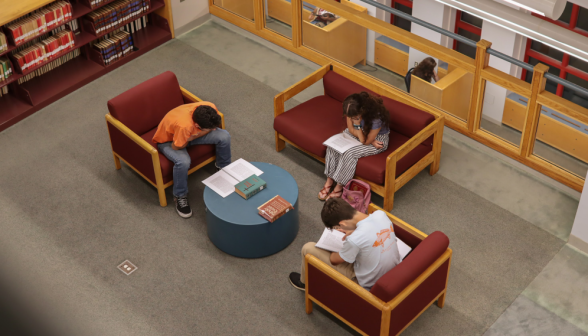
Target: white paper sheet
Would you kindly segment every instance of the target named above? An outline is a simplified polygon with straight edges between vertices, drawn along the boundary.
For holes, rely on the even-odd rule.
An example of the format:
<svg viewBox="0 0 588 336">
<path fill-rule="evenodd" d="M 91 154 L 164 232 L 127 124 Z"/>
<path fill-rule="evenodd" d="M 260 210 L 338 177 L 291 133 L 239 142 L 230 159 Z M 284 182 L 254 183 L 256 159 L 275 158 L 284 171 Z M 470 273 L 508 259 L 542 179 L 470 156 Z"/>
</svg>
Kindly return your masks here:
<svg viewBox="0 0 588 336">
<path fill-rule="evenodd" d="M 226 197 L 235 191 L 235 185 L 240 182 L 228 174 L 224 170 L 220 170 L 220 171 L 211 176 L 203 181 L 202 182 L 217 193 L 224 198 Z"/>
<path fill-rule="evenodd" d="M 334 230 L 330 230 L 325 228 L 324 232 L 318 242 L 317 241 L 316 247 L 324 249 L 328 251 L 336 252 L 340 252 L 343 247 L 343 242 L 342 238 L 346 235 L 340 231 Z"/>
<path fill-rule="evenodd" d="M 335 150 L 340 153 L 344 153 L 351 148 L 362 145 L 362 143 L 350 136 L 344 133 L 340 133 L 333 136 L 326 140 L 323 144 L 334 149 Z"/>
<path fill-rule="evenodd" d="M 254 174 L 258 176 L 262 175 L 264 171 L 262 171 L 247 161 L 241 158 L 235 161 L 229 165 L 223 168 L 223 170 L 236 179 L 240 182 L 244 180 Z"/>
<path fill-rule="evenodd" d="M 401 240 L 397 238 L 397 244 L 401 260 L 413 249 Z"/>
</svg>

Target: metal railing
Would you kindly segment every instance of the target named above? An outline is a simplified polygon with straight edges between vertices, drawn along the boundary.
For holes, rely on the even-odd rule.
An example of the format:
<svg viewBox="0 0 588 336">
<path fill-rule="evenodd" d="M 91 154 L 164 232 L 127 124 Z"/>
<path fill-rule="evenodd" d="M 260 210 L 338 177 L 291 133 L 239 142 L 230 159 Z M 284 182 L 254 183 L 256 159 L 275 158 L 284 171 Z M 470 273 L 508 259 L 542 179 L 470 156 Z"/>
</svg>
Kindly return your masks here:
<svg viewBox="0 0 588 336">
<path fill-rule="evenodd" d="M 385 5 L 372 0 L 360 0 L 363 2 L 383 10 L 394 15 L 415 23 L 456 40 L 469 46 L 476 47 L 476 42 L 467 38 L 412 16 L 394 8 Z M 533 66 L 489 47 L 487 50 L 488 54 L 492 55 L 527 70 L 528 71 L 533 72 Z M 565 87 L 588 96 L 588 89 L 584 88 L 580 86 L 550 73 L 545 73 L 544 77 Z"/>
</svg>

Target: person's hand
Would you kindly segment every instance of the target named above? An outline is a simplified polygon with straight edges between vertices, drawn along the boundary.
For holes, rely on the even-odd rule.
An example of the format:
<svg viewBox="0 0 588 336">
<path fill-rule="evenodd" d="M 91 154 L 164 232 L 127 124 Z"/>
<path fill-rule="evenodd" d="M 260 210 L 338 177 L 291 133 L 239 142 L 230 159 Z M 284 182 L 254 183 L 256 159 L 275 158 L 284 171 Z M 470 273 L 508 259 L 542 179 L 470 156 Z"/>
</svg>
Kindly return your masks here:
<svg viewBox="0 0 588 336">
<path fill-rule="evenodd" d="M 343 241 L 346 240 L 346 237 L 353 233 L 353 230 L 348 230 L 338 229 L 336 230 L 345 234 L 342 238 Z"/>
<path fill-rule="evenodd" d="M 379 149 L 383 148 L 383 142 L 378 141 L 374 140 L 371 144 L 372 145 L 377 149 Z"/>
</svg>

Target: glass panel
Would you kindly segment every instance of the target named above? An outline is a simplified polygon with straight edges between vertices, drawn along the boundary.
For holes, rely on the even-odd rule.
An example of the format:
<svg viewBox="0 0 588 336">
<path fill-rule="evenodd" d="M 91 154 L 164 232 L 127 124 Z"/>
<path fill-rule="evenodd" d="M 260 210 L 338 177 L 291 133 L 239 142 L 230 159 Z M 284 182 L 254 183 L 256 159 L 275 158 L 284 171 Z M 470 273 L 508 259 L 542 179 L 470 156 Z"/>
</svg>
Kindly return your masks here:
<svg viewBox="0 0 588 336">
<path fill-rule="evenodd" d="M 588 77 L 588 62 L 583 61 L 572 56 L 570 56 L 569 65 L 570 66 L 571 66 L 582 71 L 586 72 Z"/>
<path fill-rule="evenodd" d="M 411 31 L 411 22 L 403 18 L 396 16 L 394 16 L 394 25 L 399 27 L 407 31 Z M 395 8 L 402 11 L 403 12 L 412 15 L 412 8 L 403 5 L 398 3 L 395 3 Z"/>
<path fill-rule="evenodd" d="M 462 11 L 461 14 L 461 21 L 468 23 L 475 26 L 479 28 L 482 28 L 483 19 Z"/>
<path fill-rule="evenodd" d="M 583 178 L 586 176 L 588 169 L 588 125 L 583 124 L 579 121 L 557 112 L 546 107 L 542 107 L 534 147 L 534 154 L 542 159 L 567 170 Z"/>
<path fill-rule="evenodd" d="M 214 4 L 227 10 L 242 17 L 251 21 L 254 21 L 254 0 L 214 0 Z"/>
<path fill-rule="evenodd" d="M 542 42 L 535 41 L 533 40 L 531 44 L 531 49 L 543 54 L 559 61 L 562 61 L 564 53 L 556 49 L 550 47 L 541 43 Z"/>
<path fill-rule="evenodd" d="M 564 86 L 563 98 L 564 98 L 583 107 L 588 108 L 588 96 L 580 92 L 574 91 Z M 588 81 L 585 80 L 571 74 L 567 74 L 567 80 L 584 88 L 588 89 Z"/>
<path fill-rule="evenodd" d="M 282 0 L 265 0 L 267 10 L 266 17 L 266 28 L 282 35 L 286 37 L 291 39 L 292 35 L 292 30 L 291 26 L 292 16 L 291 2 L 286 1 Z"/>
<path fill-rule="evenodd" d="M 569 2 L 567 2 L 566 6 L 562 15 L 558 20 L 559 21 L 569 24 L 571 20 L 571 16 L 573 8 L 573 3 Z M 578 23 L 580 22 L 579 20 Z"/>
<path fill-rule="evenodd" d="M 511 92 L 504 88 L 494 83 L 487 81 L 485 86 L 485 90 L 481 121 L 480 126 L 481 129 L 511 143 L 517 147 L 520 145 L 526 113 L 528 98 Z"/>
<path fill-rule="evenodd" d="M 557 90 L 558 84 L 550 80 L 547 80 L 546 85 L 546 90 L 550 92 L 555 94 Z M 548 71 L 548 72 L 553 74 L 559 77 L 560 73 L 559 69 L 552 66 L 551 65 Z M 529 83 L 532 83 L 532 79 L 533 73 L 529 71 L 528 71 L 526 76 L 525 81 Z M 531 57 L 529 57 L 529 59 L 528 63 L 534 66 L 538 64 L 539 62 L 538 60 Z"/>
<path fill-rule="evenodd" d="M 588 9 L 580 6 L 576 27 L 581 29 L 585 31 L 588 31 Z"/>
</svg>

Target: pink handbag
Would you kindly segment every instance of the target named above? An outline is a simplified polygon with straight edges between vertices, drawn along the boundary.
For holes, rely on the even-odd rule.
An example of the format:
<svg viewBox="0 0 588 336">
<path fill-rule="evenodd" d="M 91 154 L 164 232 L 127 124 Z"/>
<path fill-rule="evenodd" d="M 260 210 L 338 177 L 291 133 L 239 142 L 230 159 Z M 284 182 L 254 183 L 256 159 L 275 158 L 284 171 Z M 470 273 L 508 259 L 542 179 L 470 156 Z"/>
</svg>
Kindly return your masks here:
<svg viewBox="0 0 588 336">
<path fill-rule="evenodd" d="M 343 190 L 341 197 L 343 199 L 359 212 L 366 213 L 371 199 L 371 189 L 368 183 L 359 180 L 353 179 L 347 183 Z"/>
</svg>

